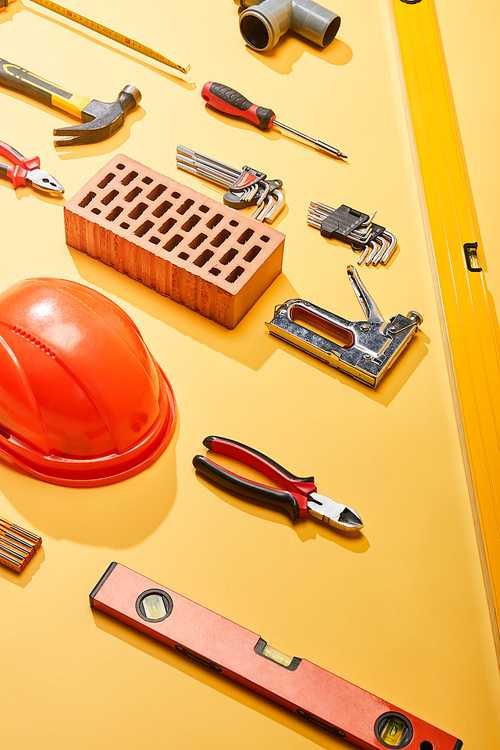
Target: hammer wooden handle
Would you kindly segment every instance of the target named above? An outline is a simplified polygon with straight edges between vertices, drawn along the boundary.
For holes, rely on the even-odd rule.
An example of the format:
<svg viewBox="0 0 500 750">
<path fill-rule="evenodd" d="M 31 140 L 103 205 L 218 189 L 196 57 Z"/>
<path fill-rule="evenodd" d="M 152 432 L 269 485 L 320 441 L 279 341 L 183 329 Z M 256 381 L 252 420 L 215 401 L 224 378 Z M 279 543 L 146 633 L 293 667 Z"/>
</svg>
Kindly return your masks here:
<svg viewBox="0 0 500 750">
<path fill-rule="evenodd" d="M 81 112 L 92 100 L 67 90 L 42 78 L 19 66 L 0 58 L 0 84 L 11 88 L 36 100 L 57 108 L 81 119 Z"/>
</svg>

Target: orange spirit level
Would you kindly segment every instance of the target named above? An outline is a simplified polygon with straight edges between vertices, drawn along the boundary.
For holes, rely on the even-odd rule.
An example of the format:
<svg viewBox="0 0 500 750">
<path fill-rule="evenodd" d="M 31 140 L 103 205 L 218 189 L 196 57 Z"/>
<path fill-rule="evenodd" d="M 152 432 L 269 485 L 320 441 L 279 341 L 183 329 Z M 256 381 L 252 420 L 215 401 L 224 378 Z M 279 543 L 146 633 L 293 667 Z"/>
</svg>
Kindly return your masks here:
<svg viewBox="0 0 500 750">
<path fill-rule="evenodd" d="M 173 648 L 318 725 L 364 750 L 380 750 L 384 748 L 406 748 L 410 750 L 461 750 L 462 741 L 316 665 L 304 659 L 289 656 L 270 646 L 258 635 L 113 561 L 90 594 L 90 604 L 94 607 L 168 646 Z"/>
</svg>

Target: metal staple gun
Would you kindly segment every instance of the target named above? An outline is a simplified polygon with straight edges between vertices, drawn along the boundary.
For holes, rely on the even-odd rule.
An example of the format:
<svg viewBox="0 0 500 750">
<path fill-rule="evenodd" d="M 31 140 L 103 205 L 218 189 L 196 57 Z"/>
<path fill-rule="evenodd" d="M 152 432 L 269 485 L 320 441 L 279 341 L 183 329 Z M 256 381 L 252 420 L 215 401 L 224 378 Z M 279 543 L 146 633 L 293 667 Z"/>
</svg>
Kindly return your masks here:
<svg viewBox="0 0 500 750">
<path fill-rule="evenodd" d="M 271 223 L 285 207 L 285 198 L 282 188 L 284 183 L 280 180 L 268 180 L 266 174 L 246 166 L 239 170 L 183 146 L 179 145 L 176 153 L 177 167 L 228 189 L 223 198 L 224 204 L 236 209 L 257 205 L 256 211 L 252 214 L 252 218 L 264 222 Z"/>
<path fill-rule="evenodd" d="M 397 314 L 386 323 L 376 305 L 361 281 L 355 268 L 350 265 L 346 270 L 367 320 L 350 321 L 301 299 L 292 299 L 276 307 L 272 321 L 266 324 L 270 333 L 309 353 L 328 364 L 341 370 L 371 387 L 376 387 L 415 334 L 423 320 L 419 312 L 411 311 L 405 316 Z M 305 325 L 299 324 L 300 320 L 335 336 L 336 341 L 325 337 Z"/>
</svg>

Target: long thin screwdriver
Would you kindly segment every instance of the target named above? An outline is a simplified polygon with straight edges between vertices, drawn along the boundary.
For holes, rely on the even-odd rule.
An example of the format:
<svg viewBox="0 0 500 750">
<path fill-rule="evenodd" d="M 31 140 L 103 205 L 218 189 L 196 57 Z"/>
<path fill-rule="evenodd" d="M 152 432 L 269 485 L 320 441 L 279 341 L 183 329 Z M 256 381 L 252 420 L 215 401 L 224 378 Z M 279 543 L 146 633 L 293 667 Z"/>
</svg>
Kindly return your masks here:
<svg viewBox="0 0 500 750">
<path fill-rule="evenodd" d="M 336 157 L 347 159 L 347 156 L 338 149 L 319 140 L 310 137 L 276 120 L 276 115 L 273 110 L 255 104 L 246 99 L 243 95 L 231 88 L 217 82 L 207 82 L 202 88 L 202 97 L 209 106 L 226 114 L 246 120 L 263 130 L 270 130 L 274 125 L 288 131 L 311 143 L 321 150 Z"/>
<path fill-rule="evenodd" d="M 187 73 L 191 69 L 189 65 L 186 67 L 181 66 L 155 51 L 149 47 L 86 17 L 72 11 L 50 0 L 31 0 L 32 2 L 83 26 L 148 57 L 156 61 L 173 68 L 183 73 Z M 0 9 L 4 8 L 16 0 L 0 0 Z"/>
</svg>

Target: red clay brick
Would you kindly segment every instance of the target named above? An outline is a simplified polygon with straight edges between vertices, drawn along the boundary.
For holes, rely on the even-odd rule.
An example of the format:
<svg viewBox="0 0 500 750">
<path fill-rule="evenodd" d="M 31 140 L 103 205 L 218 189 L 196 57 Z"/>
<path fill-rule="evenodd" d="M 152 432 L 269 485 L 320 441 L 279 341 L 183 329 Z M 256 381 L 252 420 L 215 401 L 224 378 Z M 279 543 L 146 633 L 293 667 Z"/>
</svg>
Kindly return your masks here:
<svg viewBox="0 0 500 750">
<path fill-rule="evenodd" d="M 64 217 L 67 243 L 166 296 L 230 329 L 234 327 L 281 271 L 284 245 L 284 235 L 123 155 L 117 155 L 65 204 Z"/>
</svg>

